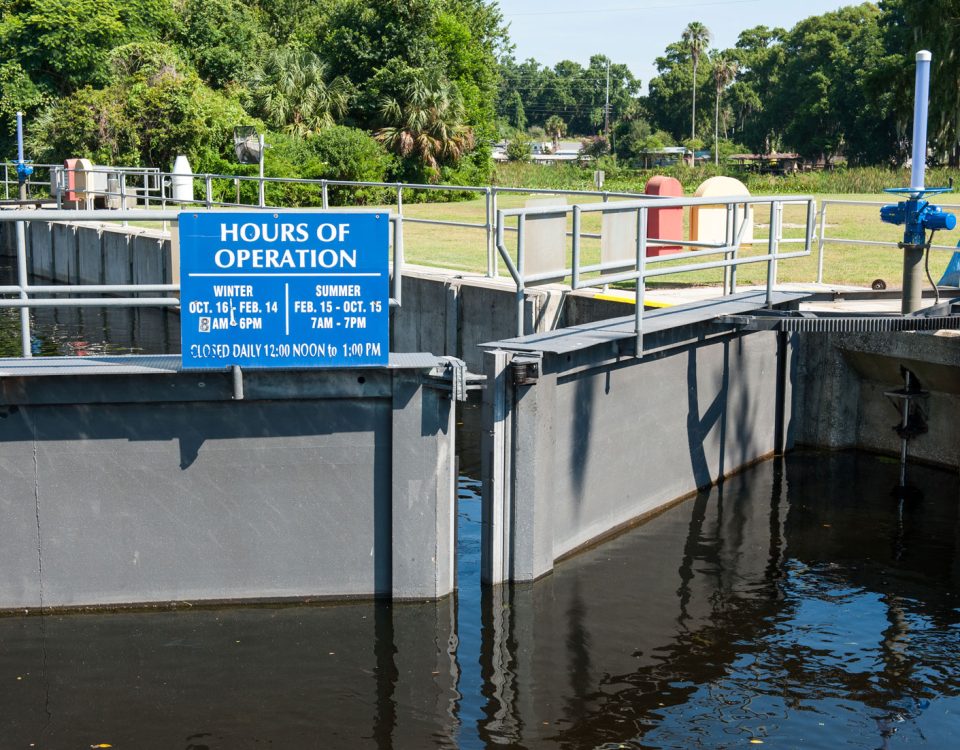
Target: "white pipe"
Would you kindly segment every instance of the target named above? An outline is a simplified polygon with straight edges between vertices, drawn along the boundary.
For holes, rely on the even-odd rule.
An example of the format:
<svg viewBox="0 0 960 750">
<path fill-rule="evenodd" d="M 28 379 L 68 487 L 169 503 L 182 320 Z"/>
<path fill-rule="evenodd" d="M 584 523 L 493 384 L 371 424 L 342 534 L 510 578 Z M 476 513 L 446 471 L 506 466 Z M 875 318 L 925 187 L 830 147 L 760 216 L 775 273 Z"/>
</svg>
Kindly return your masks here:
<svg viewBox="0 0 960 750">
<path fill-rule="evenodd" d="M 932 53 L 926 50 L 922 50 L 916 53 L 916 69 L 912 160 L 911 191 L 922 192 L 925 188 L 925 166 L 927 146 L 928 103 L 929 93 L 930 71 Z"/>
</svg>

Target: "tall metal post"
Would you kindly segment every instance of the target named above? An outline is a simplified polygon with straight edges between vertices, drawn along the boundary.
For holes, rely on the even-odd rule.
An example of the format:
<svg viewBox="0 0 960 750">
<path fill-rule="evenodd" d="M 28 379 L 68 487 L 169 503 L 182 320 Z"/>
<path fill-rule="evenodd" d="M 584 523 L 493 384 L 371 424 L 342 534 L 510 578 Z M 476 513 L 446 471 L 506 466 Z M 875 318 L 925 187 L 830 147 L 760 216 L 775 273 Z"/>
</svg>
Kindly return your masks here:
<svg viewBox="0 0 960 750">
<path fill-rule="evenodd" d="M 261 208 L 265 207 L 264 162 L 265 158 L 265 138 L 263 134 L 259 134 L 259 141 L 260 148 L 259 159 L 259 171 L 258 194 L 258 204 Z"/>
<path fill-rule="evenodd" d="M 911 188 L 917 195 L 921 195 L 925 189 L 925 167 L 927 144 L 927 129 L 930 70 L 932 55 L 928 50 L 921 50 L 916 55 L 915 99 L 913 133 Z M 924 246 L 915 242 L 908 242 L 905 237 L 903 263 L 903 287 L 901 311 L 904 314 L 915 312 L 922 307 L 922 286 L 924 274 L 923 258 L 924 254 Z"/>
<path fill-rule="evenodd" d="M 927 146 L 928 100 L 932 53 L 926 50 L 920 50 L 916 55 L 915 100 L 913 128 L 911 191 L 921 192 L 925 190 L 925 165 Z"/>
<path fill-rule="evenodd" d="M 20 288 L 19 296 L 23 300 L 29 299 L 29 295 L 25 290 L 29 282 L 27 270 L 26 241 L 26 233 L 25 222 L 19 220 L 16 224 L 17 258 L 18 284 Z M 17 167 L 20 200 L 25 201 L 27 197 L 26 179 L 31 170 L 27 167 L 24 158 L 22 112 L 17 111 L 16 118 L 18 158 Z M 30 309 L 24 306 L 20 311 L 22 356 L 31 358 L 32 352 L 30 318 Z"/>
<path fill-rule="evenodd" d="M 26 178 L 32 170 L 27 171 L 24 156 L 23 131 L 22 112 L 18 111 L 16 115 L 17 141 L 18 155 L 17 168 L 19 188 L 19 199 L 24 202 L 27 198 L 27 193 Z"/>
</svg>

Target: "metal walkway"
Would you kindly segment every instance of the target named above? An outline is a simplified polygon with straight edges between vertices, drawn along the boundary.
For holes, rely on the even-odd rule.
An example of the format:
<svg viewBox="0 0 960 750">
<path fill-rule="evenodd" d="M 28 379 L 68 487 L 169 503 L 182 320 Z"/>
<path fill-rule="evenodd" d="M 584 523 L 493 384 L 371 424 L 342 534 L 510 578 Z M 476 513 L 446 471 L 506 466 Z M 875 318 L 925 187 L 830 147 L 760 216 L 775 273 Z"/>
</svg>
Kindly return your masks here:
<svg viewBox="0 0 960 750">
<path fill-rule="evenodd" d="M 650 311 L 643 317 L 643 334 L 649 343 L 669 344 L 673 334 L 696 325 L 718 320 L 728 316 L 745 315 L 767 308 L 765 291 L 751 291 L 726 296 L 721 299 L 706 300 Z M 488 343 L 481 346 L 519 352 L 564 354 L 600 345 L 626 342 L 630 347 L 636 336 L 634 315 L 604 321 Z M 770 304 L 774 308 L 797 304 L 813 295 L 808 292 L 786 291 L 772 291 Z"/>
</svg>

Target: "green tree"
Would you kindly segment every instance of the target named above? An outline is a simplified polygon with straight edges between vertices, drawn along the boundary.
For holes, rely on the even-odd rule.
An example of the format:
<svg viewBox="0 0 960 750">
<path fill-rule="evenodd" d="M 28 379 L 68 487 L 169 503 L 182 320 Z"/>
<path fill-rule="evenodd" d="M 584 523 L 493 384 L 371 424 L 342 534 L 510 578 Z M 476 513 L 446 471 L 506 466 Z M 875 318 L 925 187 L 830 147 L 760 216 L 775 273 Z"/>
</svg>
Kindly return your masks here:
<svg viewBox="0 0 960 750">
<path fill-rule="evenodd" d="M 692 62 L 693 69 L 692 74 L 692 106 L 691 129 L 691 139 L 696 139 L 696 97 L 697 73 L 700 57 L 711 41 L 711 33 L 703 23 L 694 21 L 688 24 L 682 35 L 682 43 L 688 48 Z"/>
<path fill-rule="evenodd" d="M 719 123 L 721 94 L 733 80 L 738 70 L 738 63 L 721 53 L 714 56 L 712 61 L 714 78 L 716 89 L 716 97 L 714 131 L 714 147 L 715 165 L 719 165 Z"/>
<path fill-rule="evenodd" d="M 784 29 L 759 26 L 741 32 L 735 48 L 725 53 L 738 64 L 738 74 L 727 95 L 734 112 L 734 133 L 755 152 L 768 153 L 778 147 L 780 136 L 769 106 L 780 86 L 780 74 L 784 64 L 784 51 L 782 40 L 787 33 Z"/>
<path fill-rule="evenodd" d="M 106 84 L 109 76 L 108 61 L 112 50 L 128 42 L 156 40 L 171 33 L 178 21 L 170 0 L 18 0 L 5 3 L 0 32 L 8 57 L 18 62 L 33 82 L 46 93 L 64 95 L 88 85 L 101 86 Z"/>
<path fill-rule="evenodd" d="M 518 130 L 524 130 L 527 124 L 527 120 L 523 103 L 519 91 L 514 91 L 512 96 L 511 107 L 512 116 L 509 121 L 511 126 Z"/>
<path fill-rule="evenodd" d="M 898 150 L 895 157 L 902 160 L 910 151 L 915 61 L 915 53 L 923 48 L 931 51 L 933 58 L 931 70 L 928 131 L 929 144 L 935 155 L 947 158 L 951 167 L 960 166 L 960 59 L 957 52 L 960 47 L 960 5 L 954 0 L 880 0 L 880 28 L 885 54 L 867 81 L 870 93 L 888 113 L 888 120 L 893 122 Z"/>
<path fill-rule="evenodd" d="M 895 144 L 892 119 L 885 110 L 884 102 L 870 96 L 868 84 L 884 53 L 879 27 L 879 10 L 875 5 L 864 5 L 844 8 L 800 21 L 783 39 L 783 62 L 777 87 L 772 96 L 769 111 L 772 129 L 780 131 L 785 145 L 807 157 L 829 159 L 837 154 L 845 154 L 851 163 L 877 162 L 889 158 Z"/>
<path fill-rule="evenodd" d="M 55 100 L 36 119 L 31 130 L 30 147 L 37 160 L 60 161 L 65 155 L 87 157 L 102 163 L 132 163 L 169 169 L 176 154 L 186 154 L 196 170 L 204 170 L 220 164 L 232 150 L 232 128 L 250 119 L 238 103 L 205 86 L 195 71 L 170 48 L 156 43 L 127 45 L 114 51 L 110 66 L 114 72 L 114 82 L 102 89 L 84 88 L 67 97 Z"/>
<path fill-rule="evenodd" d="M 85 85 L 98 85 L 106 82 L 108 70 L 107 63 L 110 50 L 123 41 L 125 29 L 121 12 L 121 3 L 113 0 L 25 0 L 22 10 L 9 18 L 5 36 L 6 46 L 15 50 L 15 58 L 39 82 L 53 92 L 65 94 Z"/>
<path fill-rule="evenodd" d="M 181 6 L 182 22 L 176 41 L 202 78 L 214 88 L 223 88 L 232 83 L 245 83 L 250 79 L 267 50 L 275 46 L 266 33 L 266 19 L 256 6 L 240 0 L 185 0 Z"/>
<path fill-rule="evenodd" d="M 385 125 L 376 131 L 375 136 L 388 150 L 404 158 L 412 158 L 424 169 L 431 182 L 440 178 L 440 168 L 445 164 L 456 164 L 474 145 L 474 132 L 465 122 L 465 110 L 462 98 L 456 85 L 436 74 L 428 71 L 411 71 L 400 98 L 385 98 L 381 104 L 381 114 Z"/>
<path fill-rule="evenodd" d="M 518 93 L 530 124 L 544 126 L 551 116 L 558 116 L 567 123 L 569 133 L 593 133 L 603 124 L 608 64 L 610 72 L 610 107 L 612 119 L 616 120 L 632 110 L 639 94 L 640 84 L 626 65 L 613 63 L 605 55 L 593 55 L 587 68 L 568 59 L 557 63 L 552 69 L 541 66 L 534 60 L 528 60 L 519 66 L 509 57 L 501 62 L 501 101 L 512 109 Z M 509 109 L 501 109 L 501 114 L 509 118 Z"/>
<path fill-rule="evenodd" d="M 328 79 L 327 66 L 311 51 L 282 46 L 269 55 L 262 69 L 254 76 L 252 96 L 256 110 L 271 126 L 299 136 L 309 136 L 332 124 L 347 111 L 350 97 L 350 86 L 344 78 Z"/>
<path fill-rule="evenodd" d="M 20 111 L 25 112 L 28 118 L 52 98 L 33 82 L 18 62 L 12 60 L 0 64 L 0 148 L 5 153 L 10 153 L 15 145 L 15 131 L 16 113 Z"/>
<path fill-rule="evenodd" d="M 691 111 L 690 95 L 693 88 L 693 66 L 689 48 L 680 41 L 667 46 L 663 55 L 654 60 L 659 74 L 649 82 L 649 93 L 646 106 L 651 115 L 651 123 L 655 128 L 669 131 L 676 140 L 689 136 Z M 696 91 L 698 99 L 696 109 L 699 127 L 707 127 L 710 119 L 708 113 L 710 100 L 703 93 L 712 91 L 710 70 L 703 66 L 698 66 Z"/>
</svg>

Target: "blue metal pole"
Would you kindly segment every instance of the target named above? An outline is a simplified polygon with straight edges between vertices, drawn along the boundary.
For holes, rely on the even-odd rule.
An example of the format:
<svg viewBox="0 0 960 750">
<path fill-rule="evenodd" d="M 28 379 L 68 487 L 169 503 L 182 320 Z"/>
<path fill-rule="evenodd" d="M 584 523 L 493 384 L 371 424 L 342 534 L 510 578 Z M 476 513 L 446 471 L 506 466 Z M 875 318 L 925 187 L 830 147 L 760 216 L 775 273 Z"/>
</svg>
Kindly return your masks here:
<svg viewBox="0 0 960 750">
<path fill-rule="evenodd" d="M 928 106 L 929 92 L 930 72 L 932 53 L 926 50 L 922 50 L 916 53 L 916 66 L 913 137 L 911 189 L 921 193 L 925 188 L 925 166 L 927 143 Z"/>
</svg>

